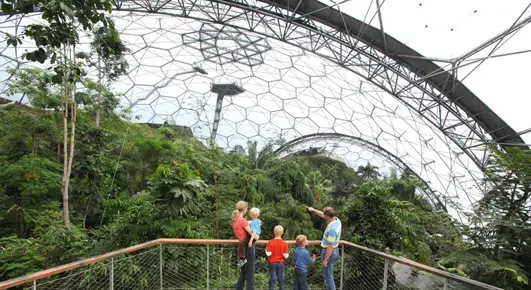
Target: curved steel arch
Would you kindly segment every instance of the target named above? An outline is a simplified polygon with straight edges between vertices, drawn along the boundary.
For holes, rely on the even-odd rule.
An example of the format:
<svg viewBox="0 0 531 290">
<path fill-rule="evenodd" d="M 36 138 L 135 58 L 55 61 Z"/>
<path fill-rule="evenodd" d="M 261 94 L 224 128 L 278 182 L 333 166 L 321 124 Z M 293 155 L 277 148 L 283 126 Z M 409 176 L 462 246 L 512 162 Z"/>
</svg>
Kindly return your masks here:
<svg viewBox="0 0 531 290">
<path fill-rule="evenodd" d="M 260 0 L 256 1 L 236 0 L 196 0 L 162 1 L 114 0 L 115 10 L 159 14 L 182 17 L 229 26 L 259 34 L 294 45 L 331 61 L 361 76 L 394 96 L 407 106 L 415 111 L 455 143 L 482 171 L 486 161 L 486 145 L 497 144 L 503 147 L 512 146 L 527 146 L 518 134 L 457 79 L 454 75 L 382 31 L 315 0 Z"/>
<path fill-rule="evenodd" d="M 342 141 L 365 148 L 371 152 L 381 156 L 398 168 L 413 175 L 425 185 L 425 188 L 421 190 L 426 197 L 436 209 L 442 209 L 448 211 L 445 205 L 433 191 L 427 182 L 422 178 L 404 162 L 397 156 L 377 144 L 371 142 L 362 138 L 344 134 L 336 133 L 316 133 L 314 134 L 310 134 L 299 137 L 281 145 L 271 154 L 274 156 L 282 156 L 283 153 L 287 153 L 286 157 L 294 153 L 289 151 L 295 147 L 308 142 L 324 140 Z"/>
<path fill-rule="evenodd" d="M 451 204 L 452 199 L 466 197 L 472 205 L 477 199 L 477 195 L 473 199 L 465 187 L 473 182 L 478 190 L 484 190 L 480 172 L 487 152 L 484 145 L 499 142 L 493 134 L 499 132 L 476 120 L 481 115 L 475 115 L 458 103 L 461 99 L 454 95 L 457 82 L 452 82 L 454 88 L 445 91 L 438 88 L 433 82 L 435 77 L 445 74 L 449 76 L 446 85 L 450 84 L 449 79 L 455 80 L 451 74 L 441 69 L 430 74 L 420 73 L 420 69 L 400 62 L 415 59 L 412 55 L 398 55 L 398 49 L 403 45 L 388 36 L 386 41 L 378 43 L 379 38 L 387 36 L 382 32 L 315 1 L 299 1 L 297 7 L 284 9 L 278 3 L 250 0 L 157 0 L 114 0 L 117 11 L 130 11 L 129 15 L 140 16 L 159 15 L 160 18 L 183 18 L 178 21 L 191 22 L 229 28 L 242 32 L 249 31 L 259 36 L 281 41 L 323 58 L 327 62 L 338 64 L 345 69 L 363 77 L 392 95 L 407 107 L 409 114 L 431 130 L 436 137 L 426 139 L 402 149 L 408 151 L 402 156 L 398 152 L 394 152 L 415 169 L 415 163 L 407 161 L 409 149 L 413 149 L 421 160 L 415 173 L 421 176 L 426 172 L 427 180 L 436 182 L 433 189 L 450 210 L 454 207 L 458 215 L 462 208 L 457 204 Z M 425 147 L 437 154 L 442 152 L 434 149 L 440 140 L 449 149 L 440 158 L 443 167 L 448 170 L 438 176 L 435 168 L 428 168 L 436 160 L 425 160 L 421 150 Z M 340 17 L 353 22 L 349 29 L 343 29 L 339 21 Z M 401 143 L 401 134 L 392 136 L 397 144 Z M 399 109 L 388 108 L 387 112 L 394 115 Z M 344 121 L 355 123 L 357 119 L 352 116 Z M 351 31 L 357 22 L 359 35 Z M 454 175 L 454 163 L 458 163 L 458 175 Z M 159 87 L 158 82 L 148 94 L 155 92 L 155 88 Z M 380 127 L 380 132 L 376 138 L 376 144 L 381 133 L 385 133 Z M 174 76 L 165 75 L 164 78 L 172 80 Z M 471 179 L 460 182 L 465 175 Z M 419 144 L 420 152 L 412 147 Z M 372 35 L 367 37 L 367 31 L 373 31 Z M 470 166 L 471 161 L 479 166 Z M 337 28 L 331 25 L 337 21 Z M 449 197 L 450 192 L 458 193 Z M 165 29 L 159 25 L 155 29 Z M 512 143 L 523 144 L 517 140 Z M 196 65 L 204 59 L 192 64 Z M 128 14 L 121 13 L 120 17 Z M 252 5 L 247 2 L 253 1 Z"/>
</svg>

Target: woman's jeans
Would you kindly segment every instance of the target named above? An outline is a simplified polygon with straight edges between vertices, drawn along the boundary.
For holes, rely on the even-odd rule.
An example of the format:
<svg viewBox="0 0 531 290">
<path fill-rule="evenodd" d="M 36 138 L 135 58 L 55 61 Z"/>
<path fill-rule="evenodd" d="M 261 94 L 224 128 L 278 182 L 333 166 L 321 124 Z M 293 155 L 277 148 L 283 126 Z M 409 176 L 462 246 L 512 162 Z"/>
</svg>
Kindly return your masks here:
<svg viewBox="0 0 531 290">
<path fill-rule="evenodd" d="M 322 267 L 322 271 L 326 288 L 328 290 L 336 290 L 333 274 L 334 263 L 338 260 L 339 256 L 339 250 L 338 248 L 334 248 L 331 255 L 328 260 L 327 267 Z M 326 254 L 326 248 L 321 249 L 321 257 L 323 260 Z"/>
<path fill-rule="evenodd" d="M 246 282 L 246 290 L 254 290 L 254 286 L 255 262 L 255 246 L 247 249 L 247 253 L 246 260 L 247 258 L 247 263 L 243 265 L 240 269 L 240 275 L 236 286 L 236 290 L 244 290 L 244 285 Z"/>
<path fill-rule="evenodd" d="M 280 290 L 284 290 L 285 288 L 284 266 L 284 264 L 282 263 L 273 263 L 269 265 L 270 276 L 269 281 L 269 290 L 274 290 L 275 285 L 277 278 L 279 283 L 279 288 Z"/>
<path fill-rule="evenodd" d="M 294 280 L 294 290 L 308 290 L 307 276 L 307 272 L 301 271 L 303 270 L 297 269 L 295 267 Z"/>
</svg>

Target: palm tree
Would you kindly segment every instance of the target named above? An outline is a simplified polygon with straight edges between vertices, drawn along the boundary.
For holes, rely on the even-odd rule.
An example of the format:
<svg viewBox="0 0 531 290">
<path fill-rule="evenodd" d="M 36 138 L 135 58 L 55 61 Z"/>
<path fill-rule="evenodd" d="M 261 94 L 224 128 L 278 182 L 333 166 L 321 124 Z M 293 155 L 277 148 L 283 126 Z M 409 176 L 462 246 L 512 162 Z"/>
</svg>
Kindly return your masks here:
<svg viewBox="0 0 531 290">
<path fill-rule="evenodd" d="M 247 196 L 248 188 L 250 180 L 256 173 L 257 170 L 265 169 L 268 162 L 275 157 L 274 150 L 275 143 L 271 142 L 265 145 L 263 149 L 258 153 L 257 146 L 257 141 L 248 141 L 248 157 L 250 168 L 246 175 L 246 178 L 244 186 L 244 190 L 242 195 L 242 199 L 245 200 Z"/>
<path fill-rule="evenodd" d="M 314 199 L 315 204 L 321 206 L 322 197 L 327 193 L 331 192 L 333 188 L 331 181 L 327 179 L 322 175 L 320 171 L 314 170 L 305 176 L 305 187 L 308 192 L 310 192 Z"/>
<path fill-rule="evenodd" d="M 365 181 L 371 179 L 376 179 L 381 175 L 378 171 L 378 167 L 370 164 L 370 162 L 366 164 L 368 165 L 358 167 L 357 172 L 361 177 L 362 181 Z"/>
</svg>

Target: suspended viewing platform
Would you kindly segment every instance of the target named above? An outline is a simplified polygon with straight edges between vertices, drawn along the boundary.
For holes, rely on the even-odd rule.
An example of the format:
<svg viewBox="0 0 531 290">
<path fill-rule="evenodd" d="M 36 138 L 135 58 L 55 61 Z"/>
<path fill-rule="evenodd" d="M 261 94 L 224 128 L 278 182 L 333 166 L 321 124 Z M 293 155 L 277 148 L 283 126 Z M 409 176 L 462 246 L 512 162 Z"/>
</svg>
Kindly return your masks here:
<svg viewBox="0 0 531 290">
<path fill-rule="evenodd" d="M 66 289 L 234 289 L 239 273 L 237 265 L 236 248 L 237 240 L 215 240 L 169 239 L 165 238 L 156 240 L 27 275 L 0 283 L 0 289 Z M 340 247 L 340 259 L 336 262 L 334 275 L 338 289 L 502 289 L 402 258 L 374 250 L 342 240 Z M 266 241 L 258 241 L 256 248 L 256 264 L 255 289 L 267 289 L 269 274 L 265 252 Z M 319 259 L 308 269 L 308 280 L 310 289 L 324 289 Z M 290 246 L 290 255 L 286 263 L 286 287 L 291 290 L 293 281 L 293 259 L 294 241 L 287 241 Z M 312 241 L 308 247 L 309 252 L 316 252 L 321 241 Z"/>
</svg>

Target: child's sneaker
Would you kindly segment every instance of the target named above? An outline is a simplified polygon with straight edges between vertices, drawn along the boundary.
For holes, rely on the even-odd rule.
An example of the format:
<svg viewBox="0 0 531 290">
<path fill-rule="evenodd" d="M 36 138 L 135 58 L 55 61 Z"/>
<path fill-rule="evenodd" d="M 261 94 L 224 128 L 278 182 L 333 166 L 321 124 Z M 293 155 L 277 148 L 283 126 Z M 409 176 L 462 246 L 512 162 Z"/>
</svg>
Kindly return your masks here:
<svg viewBox="0 0 531 290">
<path fill-rule="evenodd" d="M 239 259 L 238 263 L 238 267 L 240 268 L 244 266 L 247 262 L 247 261 L 244 257 L 243 259 Z"/>
</svg>

